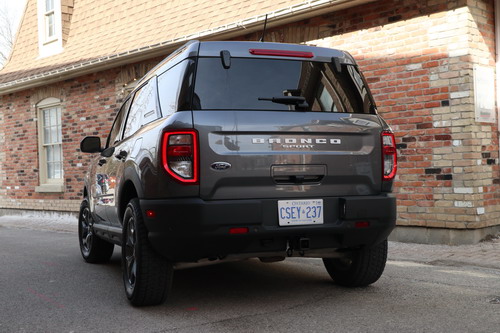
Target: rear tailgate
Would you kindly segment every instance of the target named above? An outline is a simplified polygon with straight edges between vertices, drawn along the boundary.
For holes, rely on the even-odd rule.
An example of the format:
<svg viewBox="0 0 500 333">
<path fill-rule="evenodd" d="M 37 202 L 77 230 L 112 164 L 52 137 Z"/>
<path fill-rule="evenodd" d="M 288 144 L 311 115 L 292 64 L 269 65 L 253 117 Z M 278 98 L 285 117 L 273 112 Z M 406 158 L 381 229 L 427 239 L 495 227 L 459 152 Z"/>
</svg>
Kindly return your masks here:
<svg viewBox="0 0 500 333">
<path fill-rule="evenodd" d="M 310 198 L 328 196 L 371 195 L 380 193 L 382 188 L 381 123 L 365 80 L 351 57 L 341 51 L 297 45 L 262 43 L 227 43 L 207 42 L 201 44 L 196 73 L 193 103 L 193 123 L 199 133 L 200 153 L 200 196 L 207 200 L 261 198 Z"/>
<path fill-rule="evenodd" d="M 380 193 L 382 181 L 380 135 L 382 130 L 377 116 L 373 115 L 358 114 L 264 111 L 194 111 L 194 124 L 199 133 L 200 147 L 200 194 L 203 199 L 210 200 L 224 199 L 313 197 L 359 195 L 370 195 Z"/>
</svg>

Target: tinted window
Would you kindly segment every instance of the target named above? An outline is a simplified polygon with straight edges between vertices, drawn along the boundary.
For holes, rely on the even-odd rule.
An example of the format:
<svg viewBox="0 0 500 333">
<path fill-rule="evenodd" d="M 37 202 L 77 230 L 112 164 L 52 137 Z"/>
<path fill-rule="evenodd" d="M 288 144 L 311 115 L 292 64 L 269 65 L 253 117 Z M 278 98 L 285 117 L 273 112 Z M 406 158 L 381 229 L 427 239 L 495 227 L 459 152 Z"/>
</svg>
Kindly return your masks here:
<svg viewBox="0 0 500 333">
<path fill-rule="evenodd" d="M 159 115 L 158 115 L 156 99 L 156 81 L 154 77 L 146 84 L 136 91 L 125 126 L 124 135 L 125 138 L 133 134 L 142 126 L 154 120 L 158 119 Z"/>
<path fill-rule="evenodd" d="M 190 109 L 191 96 L 193 76 L 194 76 L 194 60 L 187 59 L 171 68 L 158 76 L 158 90 L 160 105 L 163 116 L 167 116 L 178 110 L 186 110 Z"/>
<path fill-rule="evenodd" d="M 229 109 L 256 110 L 295 110 L 336 112 L 369 113 L 373 112 L 373 103 L 364 80 L 355 67 L 343 65 L 340 73 L 336 72 L 332 64 L 326 63 L 263 59 L 252 59 L 232 58 L 230 69 L 224 69 L 220 58 L 200 58 L 198 64 L 193 102 L 193 108 L 204 110 L 216 109 L 223 110 Z M 283 98 L 288 96 L 303 97 L 306 103 L 301 105 L 295 100 Z M 269 99 L 274 97 L 281 99 L 274 102 L 262 99 Z"/>
<path fill-rule="evenodd" d="M 115 143 L 121 140 L 121 130 L 124 120 L 126 117 L 130 104 L 131 99 L 129 98 L 122 106 L 119 111 L 116 117 L 109 135 L 108 138 L 107 142 L 106 147 L 110 147 L 111 146 Z"/>
</svg>

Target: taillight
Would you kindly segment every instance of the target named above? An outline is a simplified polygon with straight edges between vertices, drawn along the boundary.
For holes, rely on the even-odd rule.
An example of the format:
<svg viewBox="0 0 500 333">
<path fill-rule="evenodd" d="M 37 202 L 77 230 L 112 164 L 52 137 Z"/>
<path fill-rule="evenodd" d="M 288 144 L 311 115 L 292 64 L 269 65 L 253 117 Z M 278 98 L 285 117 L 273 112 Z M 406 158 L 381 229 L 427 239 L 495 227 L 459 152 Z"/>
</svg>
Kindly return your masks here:
<svg viewBox="0 0 500 333">
<path fill-rule="evenodd" d="M 265 49 L 249 49 L 249 53 L 253 55 L 277 56 L 286 57 L 312 58 L 315 56 L 312 52 L 296 51 L 279 50 Z"/>
<path fill-rule="evenodd" d="M 388 181 L 393 180 L 396 174 L 397 168 L 397 152 L 396 148 L 395 137 L 393 133 L 389 131 L 383 131 L 381 135 L 382 143 L 382 151 L 383 173 L 383 180 Z"/>
<path fill-rule="evenodd" d="M 188 183 L 192 184 L 198 182 L 199 167 L 198 164 L 198 143 L 197 132 L 194 130 L 181 130 L 179 131 L 167 132 L 163 134 L 162 151 L 162 162 L 165 169 L 173 178 L 183 183 Z"/>
</svg>

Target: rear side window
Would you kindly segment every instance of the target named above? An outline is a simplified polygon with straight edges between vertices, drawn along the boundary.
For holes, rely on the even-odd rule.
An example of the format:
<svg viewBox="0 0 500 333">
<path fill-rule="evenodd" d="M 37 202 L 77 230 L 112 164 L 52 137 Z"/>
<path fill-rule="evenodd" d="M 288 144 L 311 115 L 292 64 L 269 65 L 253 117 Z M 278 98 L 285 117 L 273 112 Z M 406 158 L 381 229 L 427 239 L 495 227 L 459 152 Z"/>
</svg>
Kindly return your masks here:
<svg viewBox="0 0 500 333">
<path fill-rule="evenodd" d="M 124 138 L 128 137 L 136 132 L 141 127 L 146 124 L 159 118 L 157 103 L 156 88 L 156 79 L 152 78 L 144 85 L 140 89 L 136 91 L 127 119 L 124 132 Z"/>
<path fill-rule="evenodd" d="M 194 67 L 195 63 L 192 59 L 187 59 L 172 67 L 158 76 L 158 92 L 160 105 L 163 116 L 167 116 L 179 110 L 190 110 L 192 87 L 194 72 Z"/>
<path fill-rule="evenodd" d="M 220 58 L 199 58 L 196 76 L 195 93 L 193 100 L 193 109 L 206 110 L 289 110 L 328 112 L 370 113 L 374 113 L 374 104 L 365 81 L 355 66 L 348 65 L 342 65 L 340 73 L 336 71 L 333 64 L 316 62 L 266 59 L 232 58 L 229 70 L 223 67 Z"/>
<path fill-rule="evenodd" d="M 129 107 L 130 107 L 131 97 L 124 102 L 119 111 L 116 117 L 109 135 L 108 138 L 107 142 L 106 147 L 109 147 L 113 145 L 117 142 L 121 140 L 121 130 L 125 119 L 128 113 Z"/>
</svg>

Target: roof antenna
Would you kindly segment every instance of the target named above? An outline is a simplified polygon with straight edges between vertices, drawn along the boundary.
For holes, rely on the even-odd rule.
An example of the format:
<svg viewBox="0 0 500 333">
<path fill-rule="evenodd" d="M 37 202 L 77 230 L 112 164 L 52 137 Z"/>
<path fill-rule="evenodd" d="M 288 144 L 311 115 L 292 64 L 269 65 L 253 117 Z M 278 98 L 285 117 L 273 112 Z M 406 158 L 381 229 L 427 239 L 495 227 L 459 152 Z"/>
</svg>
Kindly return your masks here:
<svg viewBox="0 0 500 333">
<path fill-rule="evenodd" d="M 266 31 L 267 22 L 268 18 L 268 14 L 266 14 L 265 19 L 264 26 L 261 38 L 260 38 L 259 42 L 264 42 L 264 39 Z"/>
</svg>

